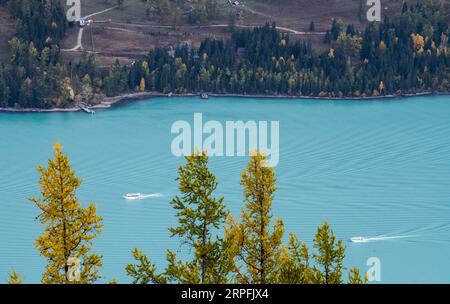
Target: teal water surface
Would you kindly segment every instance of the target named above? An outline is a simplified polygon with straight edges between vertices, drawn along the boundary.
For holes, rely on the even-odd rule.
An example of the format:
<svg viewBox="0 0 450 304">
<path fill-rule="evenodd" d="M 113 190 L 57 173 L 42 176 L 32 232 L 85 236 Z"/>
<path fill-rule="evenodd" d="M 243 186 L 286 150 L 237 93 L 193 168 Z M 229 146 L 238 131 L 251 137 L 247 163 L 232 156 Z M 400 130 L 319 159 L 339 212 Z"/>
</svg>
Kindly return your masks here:
<svg viewBox="0 0 450 304">
<path fill-rule="evenodd" d="M 434 282 L 450 282 L 450 97 L 418 97 L 402 100 L 364 101 L 333 101 L 212 98 L 206 102 L 196 98 L 159 98 L 131 103 L 91 115 L 76 113 L 0 114 L 0 282 L 5 282 L 7 274 L 13 268 L 24 275 L 26 282 L 39 282 L 45 261 L 33 247 L 33 242 L 44 230 L 35 219 L 38 210 L 26 199 L 39 194 L 37 164 L 45 165 L 52 152 L 51 146 L 57 141 L 61 142 L 77 173 L 85 181 L 77 194 L 82 203 L 95 202 L 104 219 L 103 235 L 95 241 L 95 251 L 104 256 L 103 283 L 115 277 L 120 282 L 130 282 L 123 267 L 131 261 L 131 248 L 140 247 L 160 266 L 164 266 L 166 249 L 179 250 L 182 257 L 188 254 L 177 239 L 171 239 L 167 228 L 177 223 L 168 201 L 177 193 L 177 168 L 184 160 L 171 154 L 171 125 L 177 120 L 193 121 L 194 112 L 203 113 L 203 120 L 234 121 L 280 121 L 280 161 L 276 168 L 278 189 L 273 213 L 284 220 L 287 231 L 294 232 L 310 245 L 317 227 L 327 219 L 339 237 L 348 246 L 346 264 L 367 269 L 366 262 L 371 256 L 381 259 L 381 283 Z M 210 159 L 211 168 L 217 176 L 219 184 L 218 194 L 224 195 L 227 206 L 237 216 L 242 205 L 242 189 L 239 183 L 241 172 L 249 159 L 245 157 L 219 157 Z M 120 196 L 133 191 L 161 196 L 139 201 L 124 201 Z M 358 244 L 347 241 L 353 236 L 376 237 L 371 242 Z"/>
</svg>

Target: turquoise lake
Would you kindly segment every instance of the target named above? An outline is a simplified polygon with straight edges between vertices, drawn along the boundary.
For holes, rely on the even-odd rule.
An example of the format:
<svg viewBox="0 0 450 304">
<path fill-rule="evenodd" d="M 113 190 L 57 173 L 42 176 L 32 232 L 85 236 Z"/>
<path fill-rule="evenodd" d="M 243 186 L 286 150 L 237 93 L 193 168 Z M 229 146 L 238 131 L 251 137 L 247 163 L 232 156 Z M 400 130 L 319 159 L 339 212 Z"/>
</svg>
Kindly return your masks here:
<svg viewBox="0 0 450 304">
<path fill-rule="evenodd" d="M 337 101 L 212 98 L 205 102 L 198 98 L 158 98 L 130 103 L 89 115 L 82 113 L 50 113 L 18 114 L 0 113 L 0 283 L 6 282 L 8 272 L 13 268 L 22 274 L 28 283 L 38 283 L 46 262 L 34 248 L 33 242 L 44 230 L 35 220 L 38 210 L 26 199 L 39 195 L 37 165 L 45 165 L 55 142 L 61 142 L 83 184 L 77 195 L 84 204 L 95 202 L 104 220 L 104 232 L 95 242 L 94 251 L 104 256 L 103 283 L 114 278 L 123 283 L 130 282 L 123 267 L 131 261 L 131 248 L 140 247 L 160 268 L 164 266 L 166 249 L 179 250 L 182 257 L 190 253 L 175 239 L 170 239 L 168 229 L 177 223 L 169 200 L 178 193 L 177 168 L 185 161 L 171 154 L 171 125 L 178 120 L 193 122 L 194 112 L 203 113 L 203 120 L 232 121 L 280 121 L 280 159 L 276 169 L 278 189 L 273 207 L 274 215 L 283 219 L 287 232 L 293 232 L 310 245 L 318 226 L 328 219 L 339 240 L 343 239 L 347 247 L 346 266 L 359 266 L 365 272 L 367 258 L 376 257 L 381 260 L 381 283 L 450 283 L 450 97 L 438 96 L 376 101 Z M 248 157 L 212 157 L 209 168 L 216 174 L 219 184 L 217 195 L 224 195 L 226 206 L 237 216 L 242 205 L 241 172 L 248 161 Z M 134 192 L 160 194 L 161 196 L 138 201 L 125 201 L 120 196 Z M 366 243 L 350 243 L 349 239 L 355 236 L 375 238 Z"/>
</svg>

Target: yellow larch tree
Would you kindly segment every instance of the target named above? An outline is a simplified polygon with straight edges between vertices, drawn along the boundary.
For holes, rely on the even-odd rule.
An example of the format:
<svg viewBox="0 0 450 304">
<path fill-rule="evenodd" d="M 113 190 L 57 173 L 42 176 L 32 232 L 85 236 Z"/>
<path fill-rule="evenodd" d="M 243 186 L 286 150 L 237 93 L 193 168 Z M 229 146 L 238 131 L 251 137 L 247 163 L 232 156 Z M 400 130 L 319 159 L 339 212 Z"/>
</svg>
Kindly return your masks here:
<svg viewBox="0 0 450 304">
<path fill-rule="evenodd" d="M 330 59 L 334 59 L 335 56 L 334 53 L 335 52 L 333 48 L 330 48 L 329 51 L 328 56 Z"/>
<path fill-rule="evenodd" d="M 41 189 L 41 197 L 29 199 L 41 210 L 36 219 L 45 227 L 45 232 L 35 241 L 35 247 L 47 261 L 41 283 L 56 284 L 62 284 L 79 283 L 84 284 L 91 283 L 100 278 L 99 269 L 103 265 L 100 255 L 90 253 L 93 245 L 92 241 L 102 230 L 102 218 L 97 215 L 96 207 L 93 203 L 84 209 L 76 197 L 76 191 L 82 182 L 71 169 L 68 157 L 62 153 L 62 147 L 59 143 L 54 148 L 54 158 L 48 160 L 48 168 L 39 166 L 38 170 L 40 174 L 39 184 Z"/>
<path fill-rule="evenodd" d="M 241 266 L 236 276 L 237 282 L 242 283 L 265 284 L 276 282 L 276 272 L 281 253 L 282 245 L 282 238 L 285 230 L 284 225 L 281 220 L 276 220 L 271 227 L 272 211 L 272 205 L 276 188 L 275 183 L 276 181 L 274 169 L 267 166 L 267 156 L 255 152 L 251 155 L 249 164 L 242 174 L 241 185 L 244 185 L 244 200 L 245 206 L 242 211 L 241 219 L 240 223 L 230 221 L 231 227 L 227 229 L 226 233 L 230 247 L 236 247 L 237 259 L 236 263 Z M 230 241 L 230 238 L 234 240 L 234 242 Z"/>
<path fill-rule="evenodd" d="M 422 54 L 424 51 L 425 41 L 424 37 L 419 34 L 413 34 L 411 35 L 414 46 L 416 50 L 419 54 Z"/>
<path fill-rule="evenodd" d="M 21 275 L 14 270 L 9 273 L 8 285 L 9 284 L 11 285 L 22 284 L 24 280 L 23 279 Z"/>
<path fill-rule="evenodd" d="M 140 86 L 139 88 L 140 92 L 144 92 L 146 88 L 146 83 L 144 77 L 142 77 L 140 82 Z"/>
<path fill-rule="evenodd" d="M 382 80 L 379 85 L 379 92 L 382 93 L 384 91 L 385 87 L 384 83 Z"/>
</svg>

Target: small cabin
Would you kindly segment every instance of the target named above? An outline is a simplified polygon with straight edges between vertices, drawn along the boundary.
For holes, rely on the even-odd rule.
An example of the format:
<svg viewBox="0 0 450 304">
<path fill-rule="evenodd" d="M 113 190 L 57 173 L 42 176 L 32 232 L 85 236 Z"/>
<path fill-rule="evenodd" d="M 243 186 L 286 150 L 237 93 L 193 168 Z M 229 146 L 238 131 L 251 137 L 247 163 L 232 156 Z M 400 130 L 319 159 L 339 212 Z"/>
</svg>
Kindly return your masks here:
<svg viewBox="0 0 450 304">
<path fill-rule="evenodd" d="M 167 50 L 168 55 L 172 58 L 175 58 L 175 50 L 171 45 L 168 51 Z"/>
</svg>

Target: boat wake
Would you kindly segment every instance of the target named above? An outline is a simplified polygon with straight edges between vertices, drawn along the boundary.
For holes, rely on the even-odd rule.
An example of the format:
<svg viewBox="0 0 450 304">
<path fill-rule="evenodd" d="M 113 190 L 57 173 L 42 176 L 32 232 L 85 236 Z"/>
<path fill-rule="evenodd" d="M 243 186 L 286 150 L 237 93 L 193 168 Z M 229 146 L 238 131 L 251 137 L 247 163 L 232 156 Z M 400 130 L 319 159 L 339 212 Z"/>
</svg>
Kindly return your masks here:
<svg viewBox="0 0 450 304">
<path fill-rule="evenodd" d="M 155 193 L 157 194 L 143 194 L 141 198 L 141 199 L 150 198 L 155 198 L 162 197 L 162 194 Z"/>
<path fill-rule="evenodd" d="M 356 243 L 363 243 L 379 241 L 386 241 L 390 240 L 401 239 L 417 237 L 416 235 L 407 235 L 403 236 L 385 236 L 365 237 L 352 237 L 350 240 L 351 242 Z"/>
</svg>

